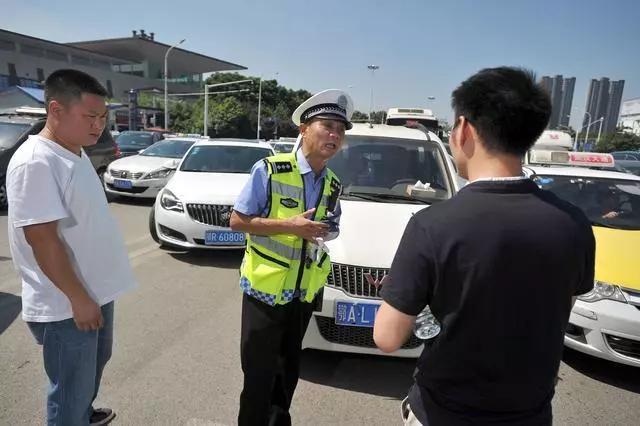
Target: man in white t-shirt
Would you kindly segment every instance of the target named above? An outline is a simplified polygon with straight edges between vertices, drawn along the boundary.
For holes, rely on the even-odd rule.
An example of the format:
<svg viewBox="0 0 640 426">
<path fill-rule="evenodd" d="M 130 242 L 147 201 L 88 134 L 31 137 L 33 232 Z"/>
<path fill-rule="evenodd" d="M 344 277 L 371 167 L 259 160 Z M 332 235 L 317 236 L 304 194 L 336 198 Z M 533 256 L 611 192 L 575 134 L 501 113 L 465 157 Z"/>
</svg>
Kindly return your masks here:
<svg viewBox="0 0 640 426">
<path fill-rule="evenodd" d="M 81 147 L 96 144 L 105 126 L 107 113 L 105 98 L 107 93 L 96 79 L 78 70 L 58 70 L 50 75 L 45 82 L 45 95 L 47 122 L 40 134 L 30 136 L 14 154 L 8 166 L 7 179 L 9 241 L 14 263 L 22 281 L 22 315 L 39 344 L 43 346 L 44 367 L 50 382 L 47 401 L 48 425 L 100 425 L 109 423 L 116 415 L 111 409 L 93 409 L 93 402 L 98 392 L 103 369 L 110 357 L 112 348 L 114 300 L 135 285 L 124 242 L 116 223 L 109 211 L 104 191 L 89 159 Z"/>
</svg>

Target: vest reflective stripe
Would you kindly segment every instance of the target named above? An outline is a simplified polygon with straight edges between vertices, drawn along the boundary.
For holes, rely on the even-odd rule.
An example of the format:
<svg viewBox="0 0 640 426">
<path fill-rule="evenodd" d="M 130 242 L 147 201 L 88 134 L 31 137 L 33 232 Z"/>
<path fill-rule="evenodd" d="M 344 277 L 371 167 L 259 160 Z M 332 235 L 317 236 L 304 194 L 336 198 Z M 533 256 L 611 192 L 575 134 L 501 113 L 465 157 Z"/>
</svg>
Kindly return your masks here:
<svg viewBox="0 0 640 426">
<path fill-rule="evenodd" d="M 295 198 L 300 200 L 304 200 L 304 189 L 297 187 L 281 182 L 272 180 L 271 185 L 272 193 L 277 193 L 284 197 Z"/>
<path fill-rule="evenodd" d="M 277 254 L 285 258 L 292 260 L 299 260 L 302 254 L 300 249 L 285 245 L 267 236 L 250 235 L 250 237 L 252 242 L 260 246 L 264 247 Z"/>
</svg>

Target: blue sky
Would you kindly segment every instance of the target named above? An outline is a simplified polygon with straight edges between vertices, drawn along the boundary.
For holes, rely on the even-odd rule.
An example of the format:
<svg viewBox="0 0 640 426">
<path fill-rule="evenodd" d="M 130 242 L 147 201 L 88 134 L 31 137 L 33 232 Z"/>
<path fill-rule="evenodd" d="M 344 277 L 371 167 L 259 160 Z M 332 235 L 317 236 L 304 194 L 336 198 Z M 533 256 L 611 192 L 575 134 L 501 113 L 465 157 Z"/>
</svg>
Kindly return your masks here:
<svg viewBox="0 0 640 426">
<path fill-rule="evenodd" d="M 53 8 L 50 0 L 3 0 L 0 28 L 60 42 L 126 37 L 136 28 L 156 32 L 156 40 L 170 44 L 186 37 L 183 48 L 247 66 L 248 74 L 274 78 L 289 88 L 302 88 L 313 92 L 332 87 L 343 88 L 351 93 L 358 109 L 368 111 L 372 82 L 374 86 L 375 109 L 384 109 L 394 106 L 430 106 L 438 116 L 451 120 L 450 92 L 463 80 L 481 68 L 505 65 L 523 66 L 534 70 L 539 76 L 560 74 L 577 78 L 571 123 L 575 126 L 582 119 L 589 79 L 604 77 L 626 80 L 623 100 L 640 96 L 640 2 L 630 0 L 580 1 L 420 0 L 386 2 L 337 0 L 317 2 L 280 0 L 193 0 L 186 2 L 115 0 L 100 2 L 62 0 Z M 373 79 L 367 68 L 368 63 L 381 66 Z"/>
</svg>

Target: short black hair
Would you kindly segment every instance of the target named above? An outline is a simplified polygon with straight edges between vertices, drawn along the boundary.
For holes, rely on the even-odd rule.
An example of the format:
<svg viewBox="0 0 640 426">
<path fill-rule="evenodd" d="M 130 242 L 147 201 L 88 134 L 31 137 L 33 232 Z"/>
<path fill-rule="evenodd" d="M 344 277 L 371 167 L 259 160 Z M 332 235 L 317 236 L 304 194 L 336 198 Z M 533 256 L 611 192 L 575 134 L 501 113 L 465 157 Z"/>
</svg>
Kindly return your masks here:
<svg viewBox="0 0 640 426">
<path fill-rule="evenodd" d="M 464 116 L 475 127 L 488 151 L 522 156 L 530 149 L 546 127 L 550 117 L 552 108 L 549 96 L 535 80 L 535 74 L 529 70 L 512 67 L 500 67 L 483 69 L 462 83 L 452 92 L 452 107 L 455 113 L 455 121 L 460 116 Z"/>
<path fill-rule="evenodd" d="M 55 71 L 49 75 L 45 82 L 44 90 L 45 94 L 45 107 L 48 108 L 50 101 L 54 99 L 64 104 L 72 101 L 81 99 L 82 94 L 91 94 L 103 97 L 107 97 L 108 93 L 104 87 L 92 76 L 79 70 L 69 69 L 61 69 Z"/>
</svg>

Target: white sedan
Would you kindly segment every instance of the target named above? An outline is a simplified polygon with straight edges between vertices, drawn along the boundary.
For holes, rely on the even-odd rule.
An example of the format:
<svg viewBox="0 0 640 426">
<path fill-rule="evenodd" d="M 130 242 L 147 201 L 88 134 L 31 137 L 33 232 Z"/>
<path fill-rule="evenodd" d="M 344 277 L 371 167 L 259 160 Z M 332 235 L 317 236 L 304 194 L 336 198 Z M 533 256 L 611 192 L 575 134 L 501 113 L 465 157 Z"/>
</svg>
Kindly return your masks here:
<svg viewBox="0 0 640 426">
<path fill-rule="evenodd" d="M 187 153 L 174 174 L 165 187 L 158 195 L 149 217 L 149 227 L 152 238 L 162 246 L 186 249 L 199 248 L 222 249 L 236 249 L 245 247 L 245 233 L 235 232 L 229 228 L 229 221 L 235 201 L 248 179 L 252 166 L 258 161 L 275 153 L 268 143 L 245 140 L 202 140 L 195 143 Z"/>
<path fill-rule="evenodd" d="M 164 187 L 180 161 L 187 151 L 199 138 L 175 138 L 160 141 L 141 151 L 138 155 L 122 158 L 110 163 L 104 176 L 104 183 L 105 191 L 110 194 L 130 197 L 149 198 L 155 198 L 160 190 Z"/>
</svg>

